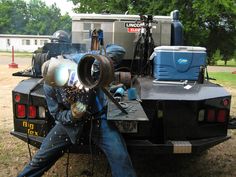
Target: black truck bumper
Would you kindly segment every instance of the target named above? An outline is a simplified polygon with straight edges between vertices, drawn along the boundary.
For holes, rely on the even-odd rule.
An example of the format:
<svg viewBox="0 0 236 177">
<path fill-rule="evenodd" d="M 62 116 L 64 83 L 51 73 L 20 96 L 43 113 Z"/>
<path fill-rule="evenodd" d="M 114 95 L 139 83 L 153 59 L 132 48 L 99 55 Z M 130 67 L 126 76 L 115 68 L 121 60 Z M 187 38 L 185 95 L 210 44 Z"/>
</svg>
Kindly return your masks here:
<svg viewBox="0 0 236 177">
<path fill-rule="evenodd" d="M 148 140 L 134 140 L 128 141 L 126 142 L 130 152 L 139 153 L 165 154 L 192 154 L 199 153 L 212 147 L 227 140 L 231 138 L 230 136 L 226 136 L 222 137 L 218 137 L 203 139 L 198 140 L 182 141 L 172 141 L 170 140 L 163 144 L 154 144 Z"/>
<path fill-rule="evenodd" d="M 165 143 L 161 144 L 155 144 L 151 142 L 148 140 L 128 140 L 126 141 L 127 145 L 128 148 L 131 153 L 140 153 L 144 154 L 144 153 L 148 154 L 152 153 L 153 154 L 192 154 L 199 153 L 214 146 L 227 140 L 230 139 L 230 136 L 225 136 L 221 137 L 217 137 L 198 140 L 182 141 L 172 141 L 170 140 Z M 39 148 L 44 138 L 42 137 L 33 136 L 29 136 L 29 141 L 27 135 L 24 133 L 16 132 L 11 130 L 11 134 L 16 137 L 26 142 L 28 142 L 32 145 Z M 83 154 L 85 146 L 83 146 L 81 150 Z M 78 150 L 81 148 L 72 148 Z"/>
<path fill-rule="evenodd" d="M 29 135 L 28 137 L 26 133 L 17 132 L 13 130 L 9 133 L 12 135 L 26 142 L 27 142 L 32 145 L 38 148 L 39 148 L 44 139 L 44 137 L 36 136 Z"/>
</svg>

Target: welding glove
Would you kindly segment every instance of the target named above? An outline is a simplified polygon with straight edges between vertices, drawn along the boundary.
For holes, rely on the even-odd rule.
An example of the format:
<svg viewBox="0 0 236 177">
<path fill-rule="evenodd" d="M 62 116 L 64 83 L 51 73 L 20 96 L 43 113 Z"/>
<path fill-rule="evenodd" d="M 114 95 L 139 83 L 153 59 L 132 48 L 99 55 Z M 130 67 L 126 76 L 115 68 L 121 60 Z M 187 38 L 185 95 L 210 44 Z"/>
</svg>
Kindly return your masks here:
<svg viewBox="0 0 236 177">
<path fill-rule="evenodd" d="M 72 117 L 75 119 L 82 119 L 82 118 L 84 115 L 86 111 L 87 106 L 82 103 L 78 101 L 79 102 L 76 102 L 72 104 L 71 105 L 71 109 Z"/>
</svg>

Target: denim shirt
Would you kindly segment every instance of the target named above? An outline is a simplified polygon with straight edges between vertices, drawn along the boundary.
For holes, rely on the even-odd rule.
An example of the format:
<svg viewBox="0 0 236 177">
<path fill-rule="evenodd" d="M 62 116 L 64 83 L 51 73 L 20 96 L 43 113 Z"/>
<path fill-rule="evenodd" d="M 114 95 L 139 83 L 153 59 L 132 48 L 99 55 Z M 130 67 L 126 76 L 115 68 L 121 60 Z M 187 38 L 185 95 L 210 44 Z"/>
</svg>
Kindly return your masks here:
<svg viewBox="0 0 236 177">
<path fill-rule="evenodd" d="M 62 124 L 64 129 L 65 129 L 69 136 L 73 144 L 74 143 L 75 143 L 77 136 L 83 125 L 83 121 L 75 121 L 75 120 L 72 116 L 72 114 L 70 108 L 70 104 L 67 100 L 68 95 L 64 89 L 62 88 L 54 88 L 48 85 L 44 84 L 44 90 L 49 111 L 52 116 L 57 124 Z M 91 114 L 94 114 L 94 118 L 99 119 L 106 119 L 106 114 L 96 114 L 99 112 L 107 105 L 107 101 L 104 94 L 101 89 L 98 88 L 93 90 L 93 93 L 91 93 L 89 102 L 84 103 L 88 105 L 87 111 Z M 123 58 L 125 51 L 123 48 L 117 45 L 111 45 L 107 47 L 107 54 L 111 55 L 112 59 L 120 58 L 118 59 Z M 65 55 L 66 58 L 71 60 L 78 64 L 81 59 L 85 54 L 86 53 L 79 53 L 75 54 Z M 83 101 L 79 99 L 78 101 Z M 81 97 L 83 96 L 82 94 Z"/>
<path fill-rule="evenodd" d="M 73 118 L 72 113 L 70 108 L 70 104 L 67 100 L 67 96 L 68 96 L 65 90 L 61 88 L 54 88 L 46 84 L 44 84 L 44 90 L 46 98 L 47 105 L 50 113 L 55 120 L 56 125 L 57 124 L 61 124 L 69 136 L 71 140 L 72 143 L 75 143 L 78 135 L 82 128 L 84 123 L 84 119 L 80 120 L 79 121 Z M 91 98 L 90 102 L 87 103 L 83 102 L 88 105 L 88 109 L 87 111 L 91 114 L 95 116 L 94 118 L 99 119 L 106 119 L 106 114 L 99 115 L 98 113 L 96 116 L 96 113 L 102 110 L 107 103 L 107 101 L 105 97 L 103 92 L 99 89 L 98 90 L 91 93 Z"/>
</svg>

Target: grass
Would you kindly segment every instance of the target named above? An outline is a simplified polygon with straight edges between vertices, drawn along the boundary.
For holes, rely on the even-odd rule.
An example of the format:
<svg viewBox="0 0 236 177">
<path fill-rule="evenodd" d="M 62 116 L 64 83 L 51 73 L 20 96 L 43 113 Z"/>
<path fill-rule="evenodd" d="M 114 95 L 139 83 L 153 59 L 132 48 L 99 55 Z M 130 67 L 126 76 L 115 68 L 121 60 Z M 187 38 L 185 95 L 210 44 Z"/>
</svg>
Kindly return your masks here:
<svg viewBox="0 0 236 177">
<path fill-rule="evenodd" d="M 227 65 L 226 66 L 233 67 L 235 66 L 236 68 L 236 60 L 232 59 L 228 61 L 227 60 Z M 217 61 L 217 64 L 215 65 L 220 66 L 225 66 L 224 64 L 224 61 L 222 60 Z"/>
<path fill-rule="evenodd" d="M 236 74 L 232 74 L 231 72 L 210 72 L 209 75 L 210 78 L 212 78 L 216 79 L 216 82 L 227 86 L 236 86 Z"/>
<path fill-rule="evenodd" d="M 32 52 L 15 52 L 14 55 L 16 57 L 32 57 Z M 0 55 L 7 56 L 11 56 L 12 54 L 12 52 L 10 51 L 0 51 Z"/>
</svg>

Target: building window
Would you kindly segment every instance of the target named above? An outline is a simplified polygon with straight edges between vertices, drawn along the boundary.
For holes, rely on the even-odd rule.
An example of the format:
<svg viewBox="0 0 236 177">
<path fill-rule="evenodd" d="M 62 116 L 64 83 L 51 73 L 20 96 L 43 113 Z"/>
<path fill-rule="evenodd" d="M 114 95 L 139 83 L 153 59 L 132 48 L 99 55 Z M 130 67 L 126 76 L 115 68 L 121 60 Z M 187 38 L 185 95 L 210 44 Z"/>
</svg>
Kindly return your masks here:
<svg viewBox="0 0 236 177">
<path fill-rule="evenodd" d="M 99 23 L 94 23 L 94 29 L 98 30 L 101 29 L 101 24 Z"/>
<path fill-rule="evenodd" d="M 22 41 L 22 45 L 30 45 L 30 40 L 28 39 L 23 39 Z"/>
<path fill-rule="evenodd" d="M 34 44 L 37 45 L 38 43 L 37 39 L 36 41 L 35 39 Z"/>
<path fill-rule="evenodd" d="M 7 39 L 7 45 L 10 46 L 11 44 L 10 39 Z"/>
<path fill-rule="evenodd" d="M 40 45 L 44 45 L 45 44 L 49 42 L 46 40 L 40 40 Z"/>
<path fill-rule="evenodd" d="M 83 30 L 91 30 L 96 29 L 97 30 L 101 29 L 101 23 L 84 23 L 83 28 Z"/>
<path fill-rule="evenodd" d="M 84 30 L 91 30 L 91 23 L 84 23 Z"/>
</svg>

